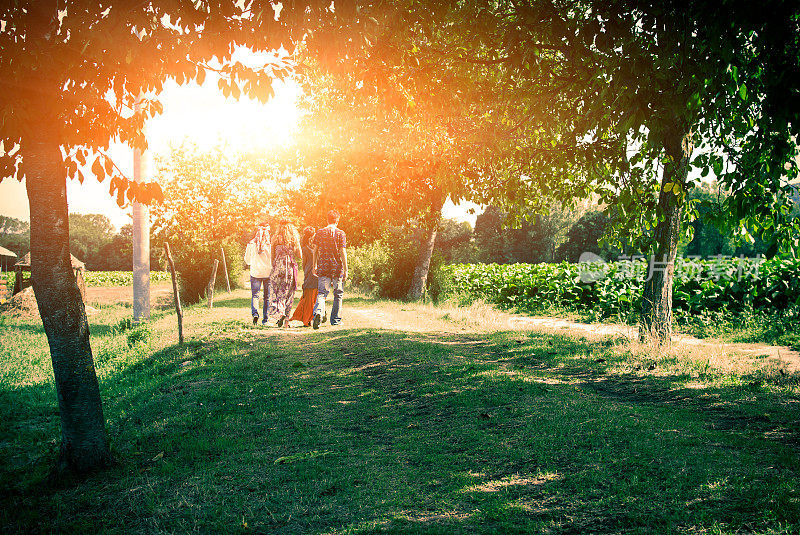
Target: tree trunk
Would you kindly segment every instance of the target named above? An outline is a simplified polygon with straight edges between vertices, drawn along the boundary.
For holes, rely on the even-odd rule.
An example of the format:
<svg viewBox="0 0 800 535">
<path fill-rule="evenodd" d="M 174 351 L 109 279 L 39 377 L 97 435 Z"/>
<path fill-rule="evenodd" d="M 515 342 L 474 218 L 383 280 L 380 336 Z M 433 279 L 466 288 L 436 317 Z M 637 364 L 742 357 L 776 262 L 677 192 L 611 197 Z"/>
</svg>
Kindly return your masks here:
<svg viewBox="0 0 800 535">
<path fill-rule="evenodd" d="M 436 238 L 441 218 L 441 213 L 444 202 L 444 198 L 433 203 L 429 216 L 425 219 L 426 227 L 426 234 L 415 269 L 408 295 L 408 300 L 417 300 L 421 299 L 425 289 Z"/>
<path fill-rule="evenodd" d="M 46 135 L 58 131 L 56 127 L 48 131 L 39 130 L 39 137 L 25 139 L 23 145 L 23 160 L 30 211 L 31 269 L 34 291 L 50 349 L 60 413 L 62 437 L 58 467 L 58 473 L 73 472 L 81 474 L 106 465 L 111 462 L 99 389 L 89 339 L 89 331 L 84 305 L 71 265 L 69 249 L 69 232 L 65 169 L 56 135 Z"/>
<path fill-rule="evenodd" d="M 660 217 L 655 230 L 656 247 L 648 269 L 648 279 L 645 283 L 639 329 L 640 340 L 661 345 L 670 342 L 672 329 L 672 296 L 675 262 L 680 235 L 680 229 L 691 153 L 690 134 L 682 132 L 672 136 L 666 149 L 668 160 L 664 167 L 658 205 Z M 679 189 L 675 190 L 673 184 L 679 184 Z"/>
</svg>

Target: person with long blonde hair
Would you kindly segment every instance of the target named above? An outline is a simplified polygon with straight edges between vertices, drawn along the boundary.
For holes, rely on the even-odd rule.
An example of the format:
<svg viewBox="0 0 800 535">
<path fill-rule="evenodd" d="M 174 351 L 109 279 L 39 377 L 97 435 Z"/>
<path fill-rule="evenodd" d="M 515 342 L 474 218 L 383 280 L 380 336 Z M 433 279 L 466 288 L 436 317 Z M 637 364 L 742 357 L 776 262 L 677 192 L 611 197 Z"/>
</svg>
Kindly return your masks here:
<svg viewBox="0 0 800 535">
<path fill-rule="evenodd" d="M 296 228 L 288 219 L 282 218 L 272 240 L 272 270 L 270 278 L 270 289 L 268 315 L 278 317 L 277 323 L 278 327 L 289 326 L 287 317 L 291 311 L 297 286 L 298 266 L 296 259 L 301 256 L 300 239 Z"/>
</svg>

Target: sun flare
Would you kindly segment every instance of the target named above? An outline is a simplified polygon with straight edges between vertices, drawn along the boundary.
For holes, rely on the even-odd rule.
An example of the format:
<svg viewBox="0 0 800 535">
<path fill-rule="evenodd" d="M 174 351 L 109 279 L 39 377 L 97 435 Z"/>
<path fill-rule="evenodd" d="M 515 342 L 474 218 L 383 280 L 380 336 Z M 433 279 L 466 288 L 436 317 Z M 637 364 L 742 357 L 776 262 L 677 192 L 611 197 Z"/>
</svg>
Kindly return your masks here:
<svg viewBox="0 0 800 535">
<path fill-rule="evenodd" d="M 227 151 L 239 152 L 269 151 L 290 144 L 301 115 L 298 103 L 302 90 L 295 81 L 275 82 L 275 96 L 265 104 L 243 96 L 238 100 L 224 97 L 217 87 L 216 80 L 209 76 L 202 86 L 191 84 L 183 86 L 168 83 L 159 98 L 164 106 L 164 113 L 148 121 L 146 133 L 150 150 L 155 154 L 167 154 L 171 147 L 187 142 L 197 145 L 202 151 L 221 146 Z"/>
</svg>

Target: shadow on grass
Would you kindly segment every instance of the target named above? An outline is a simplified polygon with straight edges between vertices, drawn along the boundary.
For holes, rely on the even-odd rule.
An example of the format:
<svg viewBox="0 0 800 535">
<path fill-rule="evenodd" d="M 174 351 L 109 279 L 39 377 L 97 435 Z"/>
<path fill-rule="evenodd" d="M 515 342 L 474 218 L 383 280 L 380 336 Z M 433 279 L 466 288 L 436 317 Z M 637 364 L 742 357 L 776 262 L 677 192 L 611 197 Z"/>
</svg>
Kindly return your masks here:
<svg viewBox="0 0 800 535">
<path fill-rule="evenodd" d="M 36 324 L 20 323 L 4 323 L 0 327 L 8 332 L 13 332 L 37 334 L 44 334 L 44 328 L 40 321 Z"/>
<path fill-rule="evenodd" d="M 265 331 L 226 332 L 224 337 L 161 350 L 107 377 L 102 385 L 111 440 L 121 466 L 93 477 L 76 488 L 42 491 L 33 478 L 3 467 L 4 482 L 12 471 L 24 481 L 0 500 L 4 525 L 19 531 L 78 531 L 89 525 L 98 531 L 172 531 L 306 533 L 392 533 L 639 532 L 788 529 L 799 521 L 796 449 L 788 440 L 752 432 L 736 405 L 720 403 L 732 396 L 733 387 L 696 390 L 677 388 L 679 377 L 611 377 L 599 361 L 603 345 L 538 334 L 502 333 L 495 335 L 419 335 L 388 330 L 343 330 L 311 334 L 300 341 Z M 28 415 L 11 422 L 20 428 L 40 409 L 39 392 L 30 391 L 15 408 Z M 0 391 L 3 415 L 11 414 L 16 392 Z M 10 433 L 4 441 L 7 449 L 20 449 Z M 718 426 L 721 414 L 737 425 Z"/>
<path fill-rule="evenodd" d="M 230 294 L 225 294 L 214 298 L 214 307 L 237 308 L 244 308 L 249 310 L 251 303 L 251 299 L 240 297 Z M 345 294 L 344 302 L 346 306 L 368 305 L 373 305 L 380 302 L 386 302 L 377 298 L 367 297 L 359 295 L 349 296 Z M 300 293 L 296 293 L 295 306 L 299 301 Z M 329 307 L 331 298 L 329 296 L 328 302 Z"/>
</svg>

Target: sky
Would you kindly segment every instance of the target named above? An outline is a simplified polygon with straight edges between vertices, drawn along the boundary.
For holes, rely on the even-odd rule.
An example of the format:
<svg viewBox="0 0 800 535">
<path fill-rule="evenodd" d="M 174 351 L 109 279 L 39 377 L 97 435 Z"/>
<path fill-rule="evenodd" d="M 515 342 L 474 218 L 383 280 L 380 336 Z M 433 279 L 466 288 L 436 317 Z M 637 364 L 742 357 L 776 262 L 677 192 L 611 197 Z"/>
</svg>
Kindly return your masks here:
<svg viewBox="0 0 800 535">
<path fill-rule="evenodd" d="M 168 153 L 171 145 L 178 145 L 185 141 L 193 142 L 203 149 L 209 149 L 223 141 L 239 150 L 269 150 L 290 140 L 292 130 L 300 116 L 296 104 L 301 92 L 297 84 L 276 82 L 276 96 L 265 104 L 243 97 L 239 100 L 224 97 L 217 87 L 216 78 L 209 76 L 203 86 L 192 83 L 180 86 L 173 82 L 167 83 L 159 97 L 164 107 L 164 113 L 147 121 L 146 128 L 149 150 L 147 155 L 148 167 L 152 171 L 152 160 L 155 155 Z M 68 179 L 67 193 L 70 212 L 106 214 L 117 228 L 131 221 L 131 207 L 121 209 L 108 192 L 108 185 L 100 183 L 92 177 L 87 177 L 83 184 Z M 0 185 L 0 214 L 29 221 L 29 207 L 24 184 L 12 179 L 5 179 Z M 112 159 L 128 177 L 132 177 L 133 152 L 127 145 L 115 144 L 109 149 Z"/>
<path fill-rule="evenodd" d="M 152 170 L 152 160 L 155 155 L 168 153 L 171 145 L 178 145 L 187 140 L 202 148 L 209 149 L 220 143 L 226 143 L 231 150 L 254 151 L 262 150 L 267 151 L 291 141 L 292 132 L 300 117 L 297 102 L 303 92 L 295 82 L 275 82 L 275 97 L 265 104 L 243 97 L 238 102 L 231 97 L 226 99 L 218 88 L 216 77 L 208 75 L 202 87 L 192 82 L 181 87 L 173 82 L 167 83 L 159 97 L 163 107 L 163 114 L 149 120 L 145 127 L 149 148 L 146 167 Z M 100 213 L 106 215 L 117 229 L 132 220 L 130 207 L 120 208 L 108 191 L 108 185 L 88 176 L 82 185 L 74 180 L 67 180 L 67 196 L 70 213 Z M 5 179 L 0 184 L 0 215 L 29 221 L 29 206 L 24 184 L 12 179 Z M 132 178 L 133 154 L 129 147 L 117 143 L 110 148 L 110 155 L 119 168 L 128 176 Z M 464 204 L 457 207 L 449 202 L 444 209 L 444 216 L 462 221 L 469 221 L 474 225 L 476 215 L 468 213 L 468 208 L 478 208 L 473 204 Z"/>
</svg>

